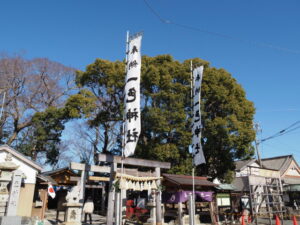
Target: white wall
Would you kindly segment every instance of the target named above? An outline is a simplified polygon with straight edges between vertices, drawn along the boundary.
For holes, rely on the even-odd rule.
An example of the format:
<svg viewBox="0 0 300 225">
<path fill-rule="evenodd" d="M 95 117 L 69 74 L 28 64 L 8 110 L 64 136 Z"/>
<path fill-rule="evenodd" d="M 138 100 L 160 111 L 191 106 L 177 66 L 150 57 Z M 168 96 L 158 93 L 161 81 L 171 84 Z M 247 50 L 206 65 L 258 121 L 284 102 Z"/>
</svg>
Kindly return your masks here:
<svg viewBox="0 0 300 225">
<path fill-rule="evenodd" d="M 35 184 L 36 182 L 36 175 L 38 171 L 32 167 L 25 163 L 19 159 L 12 155 L 12 162 L 19 166 L 18 170 L 22 171 L 25 174 L 26 178 L 25 180 L 24 178 L 24 182 L 30 184 Z M 8 154 L 7 152 L 3 151 L 1 152 L 0 153 L 0 162 L 4 162 L 7 154 Z"/>
<path fill-rule="evenodd" d="M 254 162 L 250 165 L 249 166 L 251 167 L 246 167 L 242 170 L 238 172 L 236 172 L 236 177 L 249 176 L 250 174 L 253 175 L 259 175 L 259 165 L 255 162 Z M 250 170 L 251 168 L 251 172 Z"/>
<path fill-rule="evenodd" d="M 285 175 L 296 176 L 300 176 L 299 169 L 297 165 L 296 165 L 294 161 L 293 161 L 288 169 L 285 173 Z"/>
</svg>

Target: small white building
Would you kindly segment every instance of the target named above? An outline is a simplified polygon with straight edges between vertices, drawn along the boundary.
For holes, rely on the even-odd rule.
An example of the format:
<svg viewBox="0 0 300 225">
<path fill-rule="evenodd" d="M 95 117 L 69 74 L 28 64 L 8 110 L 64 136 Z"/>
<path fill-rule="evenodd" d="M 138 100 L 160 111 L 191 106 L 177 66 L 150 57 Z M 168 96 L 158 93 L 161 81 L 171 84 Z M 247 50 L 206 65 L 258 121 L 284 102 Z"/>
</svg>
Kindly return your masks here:
<svg viewBox="0 0 300 225">
<path fill-rule="evenodd" d="M 236 168 L 235 171 L 235 177 L 243 177 L 251 175 L 259 175 L 259 169 L 260 167 L 256 159 L 249 159 L 251 160 L 237 161 L 235 163 Z"/>
<path fill-rule="evenodd" d="M 30 217 L 31 215 L 33 201 L 34 193 L 36 182 L 36 175 L 42 171 L 42 167 L 24 155 L 17 151 L 7 145 L 1 145 L 0 148 L 0 163 L 5 161 L 6 158 L 9 153 L 12 157 L 12 162 L 19 166 L 18 168 L 23 174 L 22 186 L 21 187 L 18 205 L 17 214 L 19 216 L 26 216 Z"/>
</svg>

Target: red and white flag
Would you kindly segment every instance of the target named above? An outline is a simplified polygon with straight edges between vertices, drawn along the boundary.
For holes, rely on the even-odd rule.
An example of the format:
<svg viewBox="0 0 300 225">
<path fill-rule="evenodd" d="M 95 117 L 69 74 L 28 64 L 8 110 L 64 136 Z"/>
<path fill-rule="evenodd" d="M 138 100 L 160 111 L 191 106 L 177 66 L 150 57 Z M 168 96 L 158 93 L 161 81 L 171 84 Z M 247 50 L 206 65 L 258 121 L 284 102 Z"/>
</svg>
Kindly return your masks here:
<svg viewBox="0 0 300 225">
<path fill-rule="evenodd" d="M 52 185 L 50 184 L 48 184 L 48 194 L 53 200 L 55 198 L 56 194 Z"/>
</svg>

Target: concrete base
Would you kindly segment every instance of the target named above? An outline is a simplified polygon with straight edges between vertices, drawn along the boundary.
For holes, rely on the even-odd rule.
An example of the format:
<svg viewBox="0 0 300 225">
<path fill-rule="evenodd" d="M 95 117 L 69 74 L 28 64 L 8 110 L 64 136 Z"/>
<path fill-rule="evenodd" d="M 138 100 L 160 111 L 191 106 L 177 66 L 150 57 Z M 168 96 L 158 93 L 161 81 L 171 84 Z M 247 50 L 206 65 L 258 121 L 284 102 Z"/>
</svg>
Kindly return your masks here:
<svg viewBox="0 0 300 225">
<path fill-rule="evenodd" d="M 63 205 L 66 206 L 66 221 L 63 223 L 61 224 L 66 225 L 81 225 L 82 208 L 83 204 L 81 203 L 67 203 Z"/>
<path fill-rule="evenodd" d="M 189 215 L 184 215 L 182 219 L 183 219 L 183 224 L 185 225 L 189 225 L 190 224 L 189 221 Z M 195 225 L 201 225 L 199 215 L 195 215 Z"/>
</svg>

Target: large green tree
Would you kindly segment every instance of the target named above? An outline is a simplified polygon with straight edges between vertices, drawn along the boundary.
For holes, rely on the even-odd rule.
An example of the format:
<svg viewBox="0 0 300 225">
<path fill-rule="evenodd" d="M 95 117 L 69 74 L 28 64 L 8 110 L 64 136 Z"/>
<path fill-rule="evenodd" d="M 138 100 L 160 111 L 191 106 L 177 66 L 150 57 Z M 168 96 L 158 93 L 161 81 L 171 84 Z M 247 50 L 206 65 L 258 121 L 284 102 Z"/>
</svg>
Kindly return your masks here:
<svg viewBox="0 0 300 225">
<path fill-rule="evenodd" d="M 142 106 L 142 130 L 135 156 L 145 158 L 171 162 L 172 168 L 170 172 L 187 174 L 191 172 L 192 159 L 189 150 L 191 139 L 190 60 L 179 62 L 169 55 L 160 55 L 155 57 L 144 56 L 142 60 L 141 94 Z M 254 109 L 253 103 L 247 100 L 244 90 L 226 70 L 210 67 L 208 62 L 196 58 L 192 61 L 195 66 L 205 65 L 202 89 L 202 100 L 201 105 L 203 128 L 202 143 L 207 164 L 199 166 L 197 170 L 197 174 L 203 174 L 224 179 L 234 168 L 234 160 L 250 157 L 253 153 L 251 142 L 255 139 L 255 133 L 252 128 Z M 77 82 L 81 87 L 86 88 L 96 97 L 97 109 L 90 117 L 89 122 L 91 126 L 98 127 L 103 137 L 97 144 L 101 146 L 100 151 L 107 152 L 120 149 L 122 113 L 123 105 L 124 70 L 125 66 L 121 61 L 112 62 L 105 60 L 97 59 L 94 63 L 88 66 L 86 71 L 77 73 Z M 107 143 L 114 139 L 120 140 L 109 148 Z"/>
<path fill-rule="evenodd" d="M 234 165 L 233 161 L 237 159 L 243 159 L 251 157 L 254 153 L 253 145 L 251 144 L 255 138 L 255 132 L 253 129 L 253 118 L 255 111 L 253 103 L 246 98 L 246 94 L 242 87 L 236 81 L 226 70 L 206 67 L 204 73 L 202 89 L 202 104 L 203 134 L 202 142 L 207 164 L 203 165 L 198 168 L 200 173 L 207 174 L 214 177 L 225 178 L 234 169 Z"/>
<path fill-rule="evenodd" d="M 121 134 L 120 136 L 122 121 L 123 95 L 124 81 L 124 71 L 125 67 L 124 63 L 119 61 L 111 62 L 107 60 L 97 59 L 94 63 L 87 66 L 86 71 L 82 72 L 77 70 L 76 82 L 79 87 L 84 88 L 90 93 L 92 93 L 94 97 L 95 110 L 87 110 L 91 113 L 86 120 L 86 122 L 90 128 L 89 132 L 94 134 L 92 138 L 89 141 L 93 150 L 94 163 L 97 161 L 97 153 L 120 152 Z"/>
</svg>

